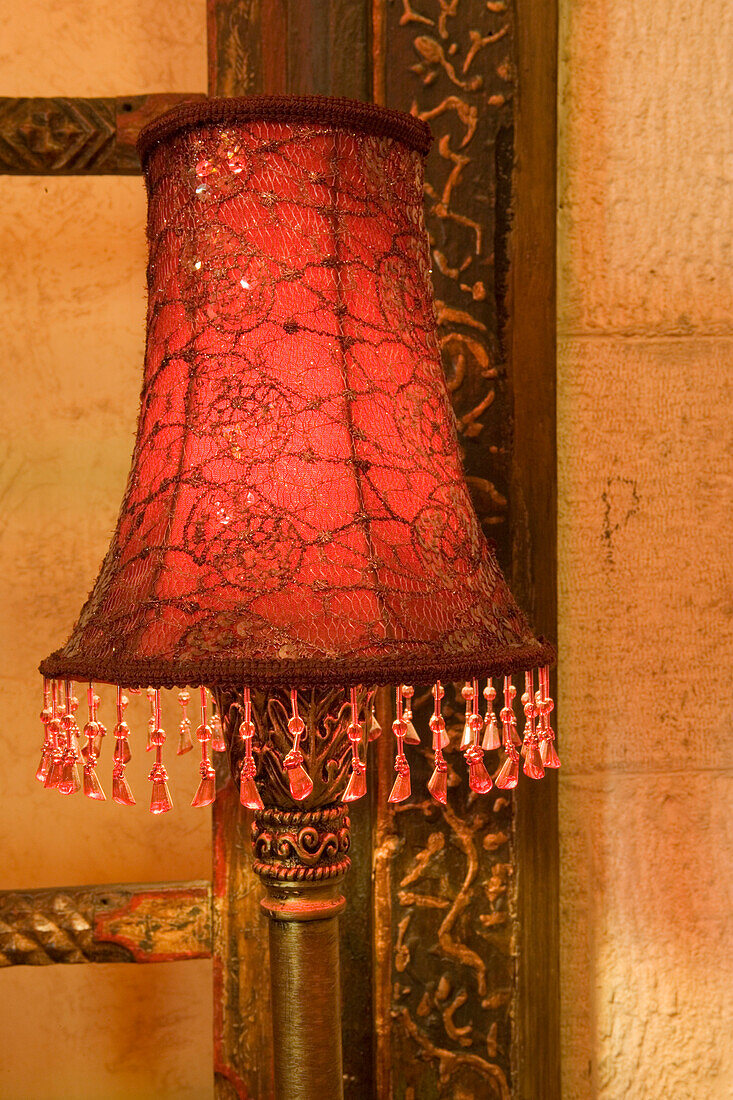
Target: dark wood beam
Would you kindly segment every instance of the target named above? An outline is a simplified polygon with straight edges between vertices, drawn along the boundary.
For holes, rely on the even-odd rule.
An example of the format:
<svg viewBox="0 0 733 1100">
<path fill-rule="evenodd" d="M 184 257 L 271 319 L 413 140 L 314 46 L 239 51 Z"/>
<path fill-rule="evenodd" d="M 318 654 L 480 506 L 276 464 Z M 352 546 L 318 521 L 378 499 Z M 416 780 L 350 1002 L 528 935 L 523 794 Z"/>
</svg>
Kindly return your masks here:
<svg viewBox="0 0 733 1100">
<path fill-rule="evenodd" d="M 515 23 L 517 80 L 513 184 L 514 214 L 510 240 L 508 336 L 514 415 L 514 458 L 511 490 L 513 547 L 512 589 L 540 632 L 557 641 L 556 311 L 555 306 L 556 254 L 556 138 L 557 0 L 517 0 Z M 519 1100 L 560 1098 L 559 867 L 557 773 L 547 774 L 541 782 L 523 784 L 516 801 L 517 899 L 517 981 L 514 1096 Z"/>
<path fill-rule="evenodd" d="M 135 146 L 139 131 L 148 122 L 180 102 L 206 98 L 199 93 L 168 93 L 112 98 L 18 98 L 0 97 L 0 174 L 21 175 L 133 175 L 141 172 Z"/>
<path fill-rule="evenodd" d="M 168 962 L 210 957 L 212 941 L 211 886 L 205 882 L 185 882 L 154 885 L 117 885 L 0 892 L 0 966 L 101 962 Z"/>
<path fill-rule="evenodd" d="M 207 0 L 208 56 L 208 82 L 209 94 L 219 96 L 237 96 L 257 94 L 284 94 L 287 90 L 287 0 Z"/>
<path fill-rule="evenodd" d="M 261 885 L 253 872 L 250 835 L 252 815 L 240 805 L 238 792 L 228 775 L 228 761 L 223 754 L 217 760 L 219 791 L 213 807 L 213 849 L 214 1067 L 214 1093 L 217 1100 L 265 1100 L 272 1095 L 273 1062 L 269 970 L 269 945 L 266 922 L 260 909 Z"/>
</svg>

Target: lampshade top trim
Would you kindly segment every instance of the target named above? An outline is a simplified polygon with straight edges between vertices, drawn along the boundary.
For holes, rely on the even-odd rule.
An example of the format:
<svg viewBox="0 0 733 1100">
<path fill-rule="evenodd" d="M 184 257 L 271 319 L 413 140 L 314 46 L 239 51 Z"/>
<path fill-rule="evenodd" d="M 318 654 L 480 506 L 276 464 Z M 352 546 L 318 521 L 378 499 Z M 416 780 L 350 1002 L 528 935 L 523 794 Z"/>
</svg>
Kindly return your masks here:
<svg viewBox="0 0 733 1100">
<path fill-rule="evenodd" d="M 141 130 L 137 143 L 137 149 L 143 166 L 156 145 L 183 131 L 207 126 L 240 124 L 252 121 L 286 122 L 305 122 L 319 124 L 353 133 L 361 133 L 394 138 L 425 156 L 433 139 L 428 124 L 413 115 L 372 104 L 336 97 L 314 96 L 249 96 L 229 98 L 214 98 L 182 104 L 156 119 Z"/>
</svg>

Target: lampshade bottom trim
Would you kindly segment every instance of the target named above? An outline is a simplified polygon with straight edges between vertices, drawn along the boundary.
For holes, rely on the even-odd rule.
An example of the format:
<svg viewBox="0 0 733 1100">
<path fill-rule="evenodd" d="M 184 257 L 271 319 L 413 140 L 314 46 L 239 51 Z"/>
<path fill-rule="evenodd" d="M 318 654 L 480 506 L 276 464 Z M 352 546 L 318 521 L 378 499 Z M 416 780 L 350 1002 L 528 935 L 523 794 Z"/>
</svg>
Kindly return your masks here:
<svg viewBox="0 0 733 1100">
<path fill-rule="evenodd" d="M 481 693 L 478 680 L 467 681 L 460 692 L 466 708 L 462 734 L 453 745 L 441 710 L 445 692 L 440 680 L 433 686 L 433 712 L 429 722 L 435 766 L 426 788 L 436 802 L 447 805 L 449 787 L 456 783 L 455 773 L 444 754 L 455 747 L 464 757 L 471 792 L 481 796 L 493 789 L 510 790 L 518 786 L 521 771 L 530 779 L 541 779 L 547 770 L 560 767 L 550 716 L 555 706 L 549 694 L 549 667 L 545 667 L 524 673 L 524 690 L 520 700 L 524 714 L 523 735 L 519 734 L 514 706 L 517 690 L 510 675 L 503 677 L 503 705 L 496 715 L 497 690 L 490 679 Z M 36 779 L 45 787 L 69 796 L 81 790 L 91 801 L 107 800 L 97 769 L 106 730 L 97 713 L 101 702 L 93 684 L 86 685 L 88 720 L 81 731 L 76 715 L 80 705 L 71 680 L 44 680 L 41 720 L 44 732 Z M 241 689 L 240 721 L 232 736 L 239 738 L 237 779 L 241 804 L 257 812 L 265 807 L 257 781 L 263 744 L 279 761 L 284 784 L 293 802 L 307 804 L 314 787 L 300 743 L 308 731 L 299 711 L 298 688 L 290 690 L 289 749 L 278 756 L 266 736 L 259 735 L 253 718 L 251 689 Z M 367 747 L 383 733 L 374 708 L 374 688 L 368 692 L 350 686 L 340 710 L 341 731 L 349 743 L 344 787 L 339 800 L 348 804 L 367 795 Z M 216 799 L 216 776 L 211 753 L 227 751 L 226 732 L 209 689 L 199 685 L 200 722 L 195 733 L 200 746 L 199 783 L 190 805 L 197 808 L 210 805 Z M 387 801 L 402 803 L 413 794 L 406 746 L 423 744 L 412 720 L 413 686 L 397 685 L 392 730 L 395 741 L 395 780 Z M 146 749 L 156 754 L 148 778 L 151 784 L 150 812 L 157 815 L 174 809 L 162 753 L 167 736 L 162 724 L 160 689 L 149 688 L 147 694 L 150 706 Z M 129 744 L 130 730 L 124 716 L 129 699 L 117 686 L 112 778 L 112 800 L 127 807 L 137 803 L 125 774 L 131 755 Z M 188 709 L 192 696 L 187 688 L 177 692 L 182 714 L 178 726 L 178 755 L 188 753 L 194 746 Z M 485 755 L 499 752 L 493 776 Z M 482 694 L 486 704 L 483 714 L 479 703 Z M 141 689 L 127 689 L 137 695 Z"/>
</svg>

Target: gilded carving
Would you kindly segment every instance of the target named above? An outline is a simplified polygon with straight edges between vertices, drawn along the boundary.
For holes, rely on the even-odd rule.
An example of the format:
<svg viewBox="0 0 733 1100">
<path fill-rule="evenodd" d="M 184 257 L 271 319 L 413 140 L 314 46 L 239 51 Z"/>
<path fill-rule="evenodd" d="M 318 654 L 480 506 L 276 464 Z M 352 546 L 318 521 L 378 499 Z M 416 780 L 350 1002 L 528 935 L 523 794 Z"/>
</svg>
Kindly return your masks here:
<svg viewBox="0 0 733 1100">
<path fill-rule="evenodd" d="M 483 527 L 498 537 L 500 551 L 509 556 L 507 513 L 511 440 L 511 411 L 502 344 L 503 303 L 510 193 L 502 151 L 511 148 L 513 73 L 512 11 L 507 3 L 467 0 L 378 0 L 386 30 L 383 59 L 385 100 L 430 122 L 436 140 L 427 162 L 425 199 L 442 354 L 473 499 Z M 484 805 L 469 794 L 459 753 L 448 754 L 450 786 L 448 810 L 439 810 L 430 800 L 409 802 L 382 817 L 377 858 L 378 886 L 391 901 L 391 1066 L 386 1071 L 395 1095 L 420 1097 L 437 1071 L 440 1097 L 485 1096 L 508 1100 L 511 1093 L 511 1007 L 514 982 L 512 804 L 501 793 Z M 461 705 L 446 695 L 454 750 L 462 730 Z M 431 764 L 428 748 L 413 769 L 415 791 Z M 431 699 L 415 699 L 415 712 L 426 722 Z"/>
<path fill-rule="evenodd" d="M 436 140 L 427 164 L 426 211 L 432 250 L 436 305 L 444 363 L 453 396 L 466 466 L 476 505 L 484 526 L 493 528 L 506 522 L 508 473 L 507 446 L 489 444 L 509 437 L 504 374 L 501 368 L 501 341 L 495 247 L 504 248 L 505 228 L 496 218 L 496 134 L 511 127 L 513 63 L 511 57 L 512 22 L 508 4 L 461 0 L 384 0 L 387 35 L 385 89 L 390 105 L 406 107 L 432 125 Z"/>
<path fill-rule="evenodd" d="M 207 883 L 180 883 L 146 887 L 106 886 L 26 891 L 0 892 L 0 966 L 96 962 L 159 962 L 209 957 L 211 953 L 211 889 Z"/>
<path fill-rule="evenodd" d="M 345 874 L 351 864 L 348 855 L 350 844 L 350 822 L 344 806 L 333 806 L 312 812 L 302 811 L 284 812 L 277 810 L 264 810 L 256 813 L 252 826 L 252 840 L 255 872 L 263 877 L 283 881 L 307 881 L 331 878 Z"/>
</svg>

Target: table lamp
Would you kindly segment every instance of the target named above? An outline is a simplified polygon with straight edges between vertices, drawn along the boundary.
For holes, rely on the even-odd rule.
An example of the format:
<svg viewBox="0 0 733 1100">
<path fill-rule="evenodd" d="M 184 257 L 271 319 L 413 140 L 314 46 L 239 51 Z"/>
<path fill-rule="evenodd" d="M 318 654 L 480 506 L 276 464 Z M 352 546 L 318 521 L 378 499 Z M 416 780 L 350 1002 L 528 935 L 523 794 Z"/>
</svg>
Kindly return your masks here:
<svg viewBox="0 0 733 1100">
<path fill-rule="evenodd" d="M 136 801 L 124 773 L 131 752 L 124 691 L 148 690 L 151 812 L 170 811 L 160 689 L 178 689 L 178 752 L 193 748 L 190 708 L 195 703 L 201 774 L 192 805 L 207 806 L 216 796 L 212 751 L 226 749 L 243 804 L 253 811 L 254 868 L 265 883 L 264 909 L 269 916 L 276 1100 L 328 1100 L 342 1096 L 337 918 L 344 905 L 340 885 L 349 865 L 349 803 L 365 796 L 367 744 L 382 732 L 375 710 L 375 690 L 391 685 L 395 760 L 394 803 L 410 798 L 409 746 L 427 739 L 435 758 L 428 789 L 438 803 L 446 803 L 449 737 L 441 710 L 445 682 L 460 682 L 467 715 L 460 745 L 469 787 L 478 796 L 559 765 L 552 732 L 548 672 L 555 651 L 533 635 L 505 582 L 471 505 L 439 354 L 423 208 L 423 160 L 431 141 L 428 125 L 412 116 L 364 103 L 321 97 L 252 97 L 203 101 L 178 107 L 143 129 L 138 145 L 148 192 L 148 314 L 143 387 L 132 466 L 115 533 L 95 584 L 66 645 L 42 662 L 44 739 L 37 777 L 48 789 L 105 798 L 98 772 L 103 738 L 96 684 L 116 685 L 111 794 L 118 804 Z M 416 730 L 411 707 L 415 684 L 431 686 L 434 708 L 428 731 Z M 516 691 L 524 714 L 523 736 L 518 735 Z"/>
</svg>

